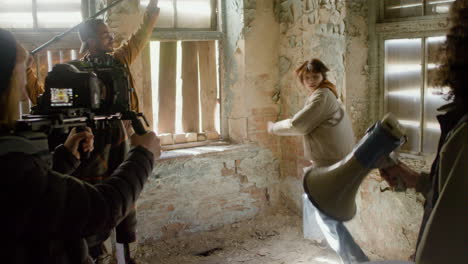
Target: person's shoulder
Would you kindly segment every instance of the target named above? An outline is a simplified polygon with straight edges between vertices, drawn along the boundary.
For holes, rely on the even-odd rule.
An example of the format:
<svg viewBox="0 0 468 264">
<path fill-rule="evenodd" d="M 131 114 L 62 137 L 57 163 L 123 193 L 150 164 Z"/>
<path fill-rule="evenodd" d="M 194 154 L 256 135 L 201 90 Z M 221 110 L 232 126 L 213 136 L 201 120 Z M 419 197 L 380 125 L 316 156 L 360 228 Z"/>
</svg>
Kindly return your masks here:
<svg viewBox="0 0 468 264">
<path fill-rule="evenodd" d="M 316 101 L 319 100 L 327 100 L 330 98 L 336 98 L 332 91 L 330 91 L 330 89 L 322 87 L 317 89 L 309 96 L 307 101 L 310 102 Z"/>
</svg>

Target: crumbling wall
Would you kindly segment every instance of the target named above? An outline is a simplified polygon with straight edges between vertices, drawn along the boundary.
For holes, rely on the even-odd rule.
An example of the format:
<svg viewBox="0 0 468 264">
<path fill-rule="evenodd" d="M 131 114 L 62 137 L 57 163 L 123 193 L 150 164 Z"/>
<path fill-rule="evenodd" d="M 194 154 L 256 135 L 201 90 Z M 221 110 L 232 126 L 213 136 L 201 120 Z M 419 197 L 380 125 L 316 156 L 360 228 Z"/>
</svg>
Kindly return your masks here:
<svg viewBox="0 0 468 264">
<path fill-rule="evenodd" d="M 345 82 L 345 66 L 346 44 L 345 26 L 346 10 L 345 0 L 285 0 L 276 2 L 276 19 L 280 23 L 279 62 L 278 73 L 280 77 L 279 87 L 281 111 L 279 115 L 279 119 L 289 118 L 303 107 L 304 103 L 310 92 L 297 79 L 293 71 L 304 62 L 312 58 L 320 58 L 330 69 L 327 79 L 335 83 L 344 100 Z M 303 157 L 302 139 L 298 137 L 281 137 L 282 154 L 281 165 L 281 170 L 283 193 L 298 209 L 302 207 L 301 197 L 302 191 L 302 180 L 303 168 L 310 165 Z"/>
<path fill-rule="evenodd" d="M 253 217 L 268 206 L 275 206 L 279 199 L 279 149 L 276 138 L 266 135 L 266 121 L 275 119 L 277 112 L 277 105 L 270 99 L 276 90 L 277 80 L 277 41 L 279 28 L 274 19 L 272 2 L 268 0 L 248 1 L 221 1 L 226 6 L 224 15 L 226 19 L 226 34 L 222 42 L 222 79 L 224 83 L 221 93 L 222 98 L 223 136 L 243 145 L 226 148 L 208 147 L 212 151 L 200 150 L 205 154 L 197 155 L 201 151 L 194 149 L 166 152 L 161 160 L 157 161 L 151 178 L 138 202 L 138 236 L 141 241 L 172 237 L 194 232 L 211 230 L 232 223 L 248 219 Z M 136 1 L 126 1 L 108 15 L 106 20 L 111 30 L 116 33 L 116 46 L 130 37 L 140 24 L 142 13 Z M 147 81 L 149 72 L 145 72 L 148 55 L 143 52 L 133 64 L 131 69 L 134 74 L 141 107 L 143 111 L 149 106 L 143 101 L 151 91 L 150 82 Z M 167 157 L 181 152 L 186 153 L 183 157 Z"/>
<path fill-rule="evenodd" d="M 272 206 L 277 203 L 278 192 L 279 166 L 277 161 L 269 150 L 254 145 L 227 146 L 210 147 L 217 150 L 209 153 L 192 156 L 168 158 L 158 161 L 155 166 L 154 172 L 137 204 L 138 212 L 138 235 L 141 241 L 175 237 L 188 233 L 211 230 L 218 228 L 226 224 L 230 224 L 254 217 L 267 206 Z M 193 149 L 187 152 L 203 152 L 203 147 L 199 150 Z"/>
</svg>

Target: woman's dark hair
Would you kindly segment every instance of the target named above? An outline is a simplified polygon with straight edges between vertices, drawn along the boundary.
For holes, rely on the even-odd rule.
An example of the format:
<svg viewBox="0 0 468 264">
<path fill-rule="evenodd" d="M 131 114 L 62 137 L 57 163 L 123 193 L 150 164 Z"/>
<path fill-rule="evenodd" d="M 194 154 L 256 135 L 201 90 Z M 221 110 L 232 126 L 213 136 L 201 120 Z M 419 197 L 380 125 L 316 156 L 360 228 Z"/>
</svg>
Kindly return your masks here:
<svg viewBox="0 0 468 264">
<path fill-rule="evenodd" d="M 0 94 L 6 91 L 10 84 L 10 80 L 12 75 L 13 70 L 16 64 L 16 41 L 12 33 L 0 28 L 0 88 Z"/>
<path fill-rule="evenodd" d="M 442 87 L 446 86 L 450 87 L 449 99 L 454 99 L 455 104 L 460 107 L 467 109 L 468 101 L 468 0 L 458 0 L 453 3 L 449 18 L 451 25 L 447 35 L 447 39 L 443 51 L 442 66 L 440 67 L 438 79 L 435 83 Z"/>
<path fill-rule="evenodd" d="M 329 70 L 329 69 L 321 60 L 314 58 L 310 60 L 305 62 L 295 71 L 297 75 L 301 82 L 302 83 L 304 79 L 304 75 L 307 73 L 311 72 L 316 73 L 321 73 L 325 81 L 327 78 L 327 74 L 326 74 Z"/>
</svg>

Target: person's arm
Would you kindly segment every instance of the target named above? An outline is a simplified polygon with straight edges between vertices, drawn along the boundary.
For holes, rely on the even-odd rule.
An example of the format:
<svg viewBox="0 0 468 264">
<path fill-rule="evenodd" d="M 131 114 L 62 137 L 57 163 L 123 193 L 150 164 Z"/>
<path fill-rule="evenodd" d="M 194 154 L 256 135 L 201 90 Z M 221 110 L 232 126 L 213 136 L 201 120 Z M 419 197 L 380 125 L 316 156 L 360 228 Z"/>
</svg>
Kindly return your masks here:
<svg viewBox="0 0 468 264">
<path fill-rule="evenodd" d="M 382 169 L 379 169 L 380 174 L 387 182 L 391 187 L 396 187 L 398 184 L 398 180 L 401 179 L 405 185 L 406 188 L 415 188 L 416 191 L 422 193 L 425 197 L 430 188 L 431 184 L 429 175 L 425 173 L 419 173 L 415 171 L 410 168 L 405 164 L 399 161 L 398 160 L 396 165 Z"/>
<path fill-rule="evenodd" d="M 155 25 L 160 11 L 157 0 L 151 0 L 147 6 L 146 11 L 144 15 L 143 22 L 140 27 L 138 31 L 129 39 L 127 43 L 115 50 L 114 55 L 117 59 L 127 64 L 132 64 L 138 55 L 143 49 L 149 40 L 153 31 Z"/>
<path fill-rule="evenodd" d="M 35 105 L 37 104 L 37 97 L 43 93 L 45 92 L 43 85 L 39 83 L 38 79 L 33 69 L 34 60 L 32 56 L 30 56 L 28 62 L 28 66 L 26 71 L 27 73 L 27 80 L 26 89 L 29 97 L 32 103 Z"/>
<path fill-rule="evenodd" d="M 64 175 L 51 170 L 40 160 L 30 155 L 15 153 L 2 157 L 1 166 L 10 177 L 4 181 L 4 194 L 12 208 L 8 211 L 15 217 L 12 222 L 22 223 L 15 232 L 21 237 L 34 238 L 33 237 L 62 239 L 87 236 L 103 230 L 112 228 L 124 217 L 133 206 L 142 189 L 145 182 L 152 170 L 153 162 L 153 154 L 142 147 L 135 147 L 129 152 L 129 157 L 116 171 L 109 179 L 101 184 L 94 186 L 70 176 Z M 17 164 L 22 166 L 9 166 L 4 163 Z"/>
<path fill-rule="evenodd" d="M 2 182 L 3 191 L 0 197 L 7 213 L 1 220 L 11 229 L 5 231 L 8 235 L 20 239 L 32 239 L 39 238 L 62 239 L 86 237 L 100 231 L 112 228 L 131 210 L 153 168 L 153 158 L 159 156 L 159 141 L 154 133 L 150 132 L 144 135 L 132 138 L 133 147 L 128 157 L 107 180 L 100 184 L 94 186 L 70 176 L 64 175 L 51 170 L 42 160 L 35 156 L 22 153 L 10 153 L 0 158 L 0 168 L 4 175 L 8 175 Z"/>
<path fill-rule="evenodd" d="M 304 135 L 308 134 L 333 114 L 333 110 L 327 101 L 329 96 L 327 93 L 332 93 L 325 89 L 320 89 L 314 93 L 309 102 L 297 113 L 290 119 L 279 121 L 273 124 L 269 122 L 268 129 L 268 133 L 276 135 L 285 136 Z"/>
<path fill-rule="evenodd" d="M 94 148 L 94 137 L 90 128 L 86 127 L 85 131 L 77 132 L 76 128 L 73 128 L 67 138 L 64 144 L 57 146 L 53 154 L 53 164 L 52 169 L 60 173 L 67 174 L 71 174 L 77 169 L 80 164 L 80 153 L 78 149 L 81 143 L 84 152 L 92 152 Z"/>
</svg>

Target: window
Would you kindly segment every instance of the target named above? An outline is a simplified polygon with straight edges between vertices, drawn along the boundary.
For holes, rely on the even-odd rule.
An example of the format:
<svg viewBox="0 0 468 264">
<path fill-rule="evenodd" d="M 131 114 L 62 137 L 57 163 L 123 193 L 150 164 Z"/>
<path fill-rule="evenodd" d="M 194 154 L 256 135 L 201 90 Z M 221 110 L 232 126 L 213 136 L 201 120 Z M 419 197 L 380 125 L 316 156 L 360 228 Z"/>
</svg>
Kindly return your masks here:
<svg viewBox="0 0 468 264">
<path fill-rule="evenodd" d="M 441 106 L 448 103 L 444 98 L 448 88 L 435 87 L 434 82 L 440 63 L 440 49 L 445 41 L 445 35 L 448 25 L 446 18 L 453 0 L 382 0 L 375 3 L 375 37 L 371 36 L 371 50 L 375 48 L 378 55 L 374 56 L 370 52 L 371 68 L 376 67 L 377 71 L 371 71 L 371 78 L 379 76 L 378 89 L 382 91 L 381 104 L 381 114 L 392 112 L 406 129 L 409 141 L 403 146 L 402 150 L 411 153 L 429 155 L 436 152 L 437 144 L 440 134 L 439 124 L 436 118 L 438 114 L 437 109 Z"/>
<path fill-rule="evenodd" d="M 161 9 L 160 17 L 150 45 L 150 60 L 151 68 L 153 128 L 160 136 L 162 145 L 174 145 L 166 148 L 176 148 L 190 146 L 202 145 L 211 140 L 218 140 L 220 136 L 220 116 L 219 59 L 219 41 L 223 36 L 219 26 L 218 0 L 160 0 L 159 5 Z M 147 6 L 148 0 L 140 2 L 142 7 Z"/>
<path fill-rule="evenodd" d="M 435 153 L 438 140 L 440 133 L 439 125 L 436 119 L 437 112 L 436 109 L 447 102 L 443 98 L 441 88 L 434 87 L 433 82 L 439 63 L 437 56 L 440 47 L 445 40 L 445 36 L 437 36 L 433 37 L 429 37 L 405 39 L 393 39 L 385 40 L 384 44 L 385 48 L 384 80 L 385 84 L 385 111 L 394 113 L 401 124 L 405 127 L 408 137 L 408 141 L 403 147 L 403 149 L 411 152 L 422 153 Z"/>
<path fill-rule="evenodd" d="M 0 27 L 14 29 L 40 29 L 63 28 L 68 28 L 74 26 L 82 21 L 81 4 L 81 0 L 2 0 L 2 8 L 0 11 Z"/>
<path fill-rule="evenodd" d="M 153 118 L 155 124 L 154 128 L 163 139 L 162 145 L 195 142 L 203 142 L 207 140 L 215 140 L 219 138 L 220 111 L 219 102 L 217 41 L 168 41 L 164 42 L 154 41 L 150 44 L 151 62 Z"/>
<path fill-rule="evenodd" d="M 395 19 L 413 17 L 433 15 L 446 14 L 448 13 L 450 6 L 455 0 L 385 0 L 383 4 L 384 14 L 384 20 Z"/>
<path fill-rule="evenodd" d="M 160 16 L 158 20 L 158 24 L 156 27 L 160 29 L 184 29 L 213 30 L 217 28 L 216 9 L 216 1 L 210 0 L 159 0 L 158 4 L 160 8 Z M 149 1 L 150 0 L 141 1 L 141 6 L 145 8 Z"/>
</svg>

